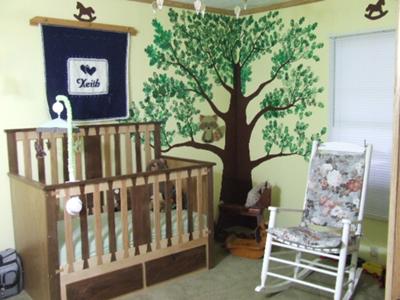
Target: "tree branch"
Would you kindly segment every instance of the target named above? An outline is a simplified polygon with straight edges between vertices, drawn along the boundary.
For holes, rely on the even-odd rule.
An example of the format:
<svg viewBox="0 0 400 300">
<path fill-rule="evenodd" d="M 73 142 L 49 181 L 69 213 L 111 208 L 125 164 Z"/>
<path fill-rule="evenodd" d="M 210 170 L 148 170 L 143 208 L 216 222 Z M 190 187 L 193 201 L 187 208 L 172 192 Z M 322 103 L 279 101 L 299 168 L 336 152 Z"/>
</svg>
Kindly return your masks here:
<svg viewBox="0 0 400 300">
<path fill-rule="evenodd" d="M 222 78 L 217 68 L 216 69 L 216 65 L 214 61 L 213 64 L 213 68 L 218 78 L 218 79 L 223 87 L 230 93 L 234 93 L 232 92 L 234 91 L 232 87 L 227 84 L 226 83 Z"/>
<path fill-rule="evenodd" d="M 162 152 L 164 153 L 170 151 L 170 150 L 175 148 L 189 146 L 187 147 L 192 147 L 198 149 L 206 150 L 212 152 L 217 155 L 222 159 L 223 155 L 223 149 L 211 144 L 205 144 L 194 141 L 194 139 L 192 139 L 190 140 L 185 142 L 179 143 L 172 145 L 170 145 L 167 149 L 163 149 Z"/>
<path fill-rule="evenodd" d="M 252 169 L 264 162 L 278 157 L 284 157 L 291 156 L 296 154 L 298 153 L 283 153 L 281 150 L 281 152 L 274 154 L 268 154 L 263 157 L 260 158 L 256 160 L 251 161 L 251 167 Z"/>
<path fill-rule="evenodd" d="M 203 88 L 200 82 L 200 81 L 194 73 L 178 59 L 176 52 L 176 51 L 172 45 L 171 44 L 169 45 L 172 51 L 173 56 L 175 59 L 175 63 L 171 62 L 172 64 L 177 65 L 183 69 L 195 82 L 199 89 L 200 94 L 207 102 L 216 115 L 225 120 L 226 114 L 220 111 L 209 96 L 207 94 Z"/>
<path fill-rule="evenodd" d="M 265 87 L 275 80 L 281 70 L 292 61 L 292 57 L 291 57 L 281 65 L 279 67 L 273 76 L 268 80 L 260 84 L 258 88 L 253 93 L 246 97 L 246 100 L 249 102 L 258 96 L 262 91 Z"/>
<path fill-rule="evenodd" d="M 192 129 L 190 129 L 190 140 L 185 142 L 179 143 L 172 145 L 171 146 L 168 142 L 168 147 L 167 149 L 163 149 L 160 151 L 164 153 L 170 151 L 171 149 L 180 147 L 184 147 L 186 146 L 195 148 L 205 150 L 212 152 L 217 155 L 222 159 L 223 158 L 224 150 L 214 145 L 196 142 L 194 139 L 194 135 Z"/>
<path fill-rule="evenodd" d="M 303 99 L 300 97 L 291 103 L 284 106 L 275 107 L 273 106 L 267 106 L 261 110 L 256 114 L 252 120 L 249 125 L 250 130 L 254 130 L 253 129 L 257 122 L 266 112 L 273 111 L 279 111 L 286 110 L 294 106 L 300 101 Z"/>
<path fill-rule="evenodd" d="M 258 48 L 256 46 L 258 42 L 264 34 L 271 25 L 269 23 L 270 26 L 268 26 L 264 27 L 264 28 L 252 44 L 252 48 L 251 50 L 241 65 L 241 66 L 245 66 L 248 61 L 252 56 L 254 53 Z"/>
<path fill-rule="evenodd" d="M 203 45 L 202 44 L 201 39 L 195 36 L 192 37 L 197 41 L 197 42 L 203 50 L 208 56 L 211 62 L 213 68 L 220 83 L 229 93 L 233 93 L 233 88 L 226 83 L 222 78 L 216 66 L 216 63 L 209 49 L 204 49 Z"/>
</svg>

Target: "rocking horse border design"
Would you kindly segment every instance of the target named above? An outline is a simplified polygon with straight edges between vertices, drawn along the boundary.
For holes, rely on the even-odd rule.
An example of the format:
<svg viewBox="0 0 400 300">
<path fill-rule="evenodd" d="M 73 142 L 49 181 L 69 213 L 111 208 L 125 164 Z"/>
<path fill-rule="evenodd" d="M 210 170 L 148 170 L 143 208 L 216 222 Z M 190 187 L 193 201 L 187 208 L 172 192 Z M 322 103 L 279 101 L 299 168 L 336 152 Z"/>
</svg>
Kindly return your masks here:
<svg viewBox="0 0 400 300">
<path fill-rule="evenodd" d="M 385 0 L 377 0 L 379 1 L 375 4 L 369 4 L 365 10 L 367 12 L 369 12 L 364 15 L 367 18 L 371 20 L 376 20 L 381 18 L 385 16 L 388 12 L 388 10 L 384 11 L 383 12 L 383 7 L 385 4 Z M 379 14 L 373 14 L 377 12 Z"/>
<path fill-rule="evenodd" d="M 76 14 L 73 15 L 77 20 L 85 22 L 93 22 L 96 18 L 96 16 L 92 16 L 95 14 L 95 10 L 91 7 L 85 7 L 82 3 L 78 1 L 76 5 L 76 9 L 80 10 L 78 15 Z M 87 16 L 87 18 L 83 18 L 83 16 Z"/>
</svg>

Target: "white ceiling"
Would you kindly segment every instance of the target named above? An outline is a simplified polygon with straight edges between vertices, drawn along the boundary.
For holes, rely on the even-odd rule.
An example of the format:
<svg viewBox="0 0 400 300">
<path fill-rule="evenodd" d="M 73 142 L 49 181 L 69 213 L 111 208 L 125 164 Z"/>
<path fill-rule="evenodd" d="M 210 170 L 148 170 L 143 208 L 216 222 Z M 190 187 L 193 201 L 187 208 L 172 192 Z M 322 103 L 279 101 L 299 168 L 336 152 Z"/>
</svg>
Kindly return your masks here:
<svg viewBox="0 0 400 300">
<path fill-rule="evenodd" d="M 202 1 L 207 7 L 211 7 L 231 10 L 229 9 L 234 9 L 234 7 L 239 5 L 239 6 L 243 7 L 243 0 L 202 0 Z M 289 2 L 291 0 L 247 0 L 247 8 L 250 9 L 255 8 L 272 5 L 276 4 L 281 3 Z M 188 3 L 192 4 L 195 1 L 191 0 L 175 0 L 175 2 Z"/>
</svg>

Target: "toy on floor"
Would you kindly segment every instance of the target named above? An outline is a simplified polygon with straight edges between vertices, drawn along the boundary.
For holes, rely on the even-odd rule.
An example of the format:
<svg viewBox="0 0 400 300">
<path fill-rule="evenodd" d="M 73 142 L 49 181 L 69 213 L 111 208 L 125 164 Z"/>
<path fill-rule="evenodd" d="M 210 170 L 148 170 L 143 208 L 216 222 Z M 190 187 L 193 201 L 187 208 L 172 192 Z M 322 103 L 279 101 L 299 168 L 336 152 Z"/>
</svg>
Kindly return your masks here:
<svg viewBox="0 0 400 300">
<path fill-rule="evenodd" d="M 229 250 L 232 255 L 253 259 L 258 259 L 262 257 L 264 253 L 265 244 L 266 240 L 266 225 L 262 223 L 256 228 L 255 236 L 245 236 L 232 234 L 226 239 L 225 244 L 226 248 Z"/>
<path fill-rule="evenodd" d="M 380 283 L 380 287 L 382 287 L 383 288 L 385 284 L 385 268 L 383 265 L 373 262 L 366 262 L 362 264 L 362 266 L 363 270 L 370 274 L 378 279 Z"/>
</svg>

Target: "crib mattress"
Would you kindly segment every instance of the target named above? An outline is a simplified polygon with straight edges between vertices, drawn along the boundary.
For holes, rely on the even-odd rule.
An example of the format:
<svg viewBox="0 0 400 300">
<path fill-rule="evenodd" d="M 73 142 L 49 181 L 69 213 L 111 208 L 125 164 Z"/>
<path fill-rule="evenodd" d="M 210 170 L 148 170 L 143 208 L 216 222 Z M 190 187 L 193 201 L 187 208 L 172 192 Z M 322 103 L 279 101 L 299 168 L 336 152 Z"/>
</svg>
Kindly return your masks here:
<svg viewBox="0 0 400 300">
<path fill-rule="evenodd" d="M 75 260 L 76 261 L 82 260 L 81 230 L 80 229 L 80 219 L 76 217 L 72 219 L 73 235 L 73 244 Z M 62 220 L 57 223 L 59 242 L 59 254 L 60 266 L 67 264 L 67 258 L 64 229 L 64 221 Z M 88 229 L 89 251 L 90 258 L 91 257 L 96 255 L 95 226 L 95 222 L 94 215 L 90 215 L 88 218 Z M 109 233 L 107 213 L 102 213 L 101 217 L 102 229 L 103 253 L 105 254 L 109 253 Z M 117 251 L 123 250 L 121 212 L 115 212 L 115 226 L 117 247 Z M 177 211 L 173 209 L 171 213 L 172 225 L 172 236 L 176 236 L 178 232 Z M 166 212 L 160 212 L 161 234 L 161 239 L 166 239 Z M 132 217 L 131 213 L 128 217 L 129 245 L 133 247 L 132 228 Z M 188 214 L 187 210 L 182 210 L 182 219 L 184 230 L 184 232 L 187 232 L 188 224 Z M 152 211 L 150 217 L 151 223 L 152 241 L 155 241 L 156 235 L 154 223 L 154 216 Z M 199 220 L 198 213 L 193 212 L 193 226 L 195 232 L 199 227 Z M 206 223 L 206 216 L 203 215 L 205 225 Z"/>
</svg>

